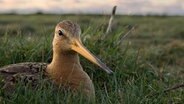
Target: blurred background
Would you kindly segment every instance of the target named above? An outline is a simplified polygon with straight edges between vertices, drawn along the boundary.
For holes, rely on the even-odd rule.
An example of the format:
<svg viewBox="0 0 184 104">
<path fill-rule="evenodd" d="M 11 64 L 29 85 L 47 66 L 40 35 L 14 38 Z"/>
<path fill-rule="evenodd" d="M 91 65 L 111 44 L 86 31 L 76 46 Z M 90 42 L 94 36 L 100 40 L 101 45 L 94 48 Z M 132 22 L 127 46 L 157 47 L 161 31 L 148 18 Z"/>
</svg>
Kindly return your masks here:
<svg viewBox="0 0 184 104">
<path fill-rule="evenodd" d="M 182 0 L 127 0 L 107 0 L 103 1 L 95 0 L 30 0 L 32 1 L 26 0 L 0 0 L 0 13 L 16 13 L 20 14 L 41 13 L 61 14 L 109 14 L 109 12 L 114 5 L 118 6 L 117 14 L 136 15 L 134 14 L 141 15 L 146 15 L 150 14 L 157 15 L 184 15 L 184 1 Z"/>
</svg>

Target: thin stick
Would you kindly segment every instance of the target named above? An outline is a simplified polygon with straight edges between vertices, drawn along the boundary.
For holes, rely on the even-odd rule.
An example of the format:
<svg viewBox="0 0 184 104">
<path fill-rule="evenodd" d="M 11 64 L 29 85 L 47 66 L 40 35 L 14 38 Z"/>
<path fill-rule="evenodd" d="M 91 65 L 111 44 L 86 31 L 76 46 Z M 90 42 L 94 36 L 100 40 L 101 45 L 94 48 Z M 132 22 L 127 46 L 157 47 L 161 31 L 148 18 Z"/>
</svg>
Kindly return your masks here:
<svg viewBox="0 0 184 104">
<path fill-rule="evenodd" d="M 118 44 L 122 43 L 123 40 L 135 29 L 135 26 L 133 26 L 126 34 L 121 37 L 117 44 L 120 45 Z"/>
<path fill-rule="evenodd" d="M 114 14 L 115 16 L 117 6 L 114 6 L 112 12 L 108 25 L 106 32 L 106 34 L 107 34 L 112 31 L 112 22 L 114 18 Z"/>
<path fill-rule="evenodd" d="M 133 27 L 124 35 L 123 34 L 122 38 L 119 40 L 122 41 L 132 32 L 135 28 L 135 26 Z"/>
<path fill-rule="evenodd" d="M 165 93 L 169 92 L 173 90 L 176 90 L 180 88 L 184 87 L 184 84 L 176 84 L 178 85 L 174 85 L 173 87 L 165 89 L 164 91 L 163 89 L 163 93 Z M 159 94 L 161 92 L 155 92 L 157 93 L 152 93 L 146 96 L 146 98 L 149 97 L 155 96 Z"/>
<path fill-rule="evenodd" d="M 178 84 L 170 88 L 164 90 L 164 92 L 169 92 L 167 91 L 175 90 L 179 88 L 184 87 L 184 84 Z"/>
</svg>

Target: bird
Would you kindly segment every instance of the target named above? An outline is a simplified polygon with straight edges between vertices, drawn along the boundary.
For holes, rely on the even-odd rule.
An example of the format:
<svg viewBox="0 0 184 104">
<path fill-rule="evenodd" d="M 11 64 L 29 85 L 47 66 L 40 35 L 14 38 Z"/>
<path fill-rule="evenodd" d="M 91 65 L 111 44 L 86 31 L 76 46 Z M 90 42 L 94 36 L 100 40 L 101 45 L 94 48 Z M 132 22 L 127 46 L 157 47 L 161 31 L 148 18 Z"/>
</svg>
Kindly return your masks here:
<svg viewBox="0 0 184 104">
<path fill-rule="evenodd" d="M 52 60 L 50 63 L 32 62 L 26 62 L 14 64 L 7 65 L 3 67 L 0 68 L 0 76 L 1 80 L 3 83 L 3 88 L 5 91 L 8 90 L 14 90 L 15 88 L 16 83 L 20 80 L 22 80 L 24 84 L 29 82 L 33 85 L 36 85 L 37 80 L 39 80 L 39 76 L 44 76 L 44 78 L 48 78 L 49 79 L 57 86 L 63 86 L 64 88 L 68 88 L 72 90 L 73 91 L 79 91 L 83 94 L 89 98 L 95 98 L 95 90 L 94 85 L 92 81 L 88 75 L 83 69 L 79 59 L 79 54 L 83 56 L 90 61 L 98 66 L 102 69 L 109 74 L 113 73 L 113 71 L 109 68 L 98 58 L 89 51 L 83 44 L 80 37 L 81 31 L 81 29 L 79 25 L 69 20 L 63 20 L 56 25 L 52 43 L 52 47 L 53 53 Z"/>
</svg>

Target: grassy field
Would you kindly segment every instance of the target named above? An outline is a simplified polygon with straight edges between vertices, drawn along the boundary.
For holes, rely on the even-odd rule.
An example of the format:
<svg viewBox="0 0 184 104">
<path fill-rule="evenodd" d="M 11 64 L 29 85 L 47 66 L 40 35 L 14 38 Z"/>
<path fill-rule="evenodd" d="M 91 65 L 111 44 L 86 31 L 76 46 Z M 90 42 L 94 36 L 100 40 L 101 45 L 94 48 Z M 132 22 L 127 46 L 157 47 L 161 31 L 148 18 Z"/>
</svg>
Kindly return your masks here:
<svg viewBox="0 0 184 104">
<path fill-rule="evenodd" d="M 155 104 L 180 104 L 184 102 L 184 88 L 179 88 L 167 91 L 168 89 L 181 84 L 184 84 L 184 23 L 184 17 L 170 17 L 162 16 L 158 17 L 150 16 L 145 17 L 139 16 L 116 16 L 113 25 L 112 32 L 108 34 L 104 40 L 102 38 L 106 29 L 109 18 L 108 16 L 98 16 L 90 15 L 88 16 L 82 15 L 7 15 L 0 15 L 0 67 L 8 64 L 33 61 L 36 62 L 47 62 L 49 63 L 52 57 L 51 44 L 55 25 L 60 21 L 68 19 L 78 23 L 81 27 L 82 31 L 81 37 L 84 44 L 88 49 L 104 61 L 115 73 L 111 75 L 108 75 L 97 67 L 82 57 L 81 58 L 81 63 L 86 71 L 92 79 L 94 83 L 96 91 L 96 104 L 138 104 L 142 103 Z M 61 104 L 65 103 L 74 104 L 83 104 L 88 103 L 80 96 L 76 98 L 64 91 L 54 91 L 53 86 L 44 81 L 37 90 L 32 90 L 17 84 L 17 89 L 8 98 L 4 95 L 2 90 L 0 88 L 0 103 L 7 104 Z M 119 39 L 128 32 L 132 27 L 136 28 L 122 41 Z"/>
</svg>

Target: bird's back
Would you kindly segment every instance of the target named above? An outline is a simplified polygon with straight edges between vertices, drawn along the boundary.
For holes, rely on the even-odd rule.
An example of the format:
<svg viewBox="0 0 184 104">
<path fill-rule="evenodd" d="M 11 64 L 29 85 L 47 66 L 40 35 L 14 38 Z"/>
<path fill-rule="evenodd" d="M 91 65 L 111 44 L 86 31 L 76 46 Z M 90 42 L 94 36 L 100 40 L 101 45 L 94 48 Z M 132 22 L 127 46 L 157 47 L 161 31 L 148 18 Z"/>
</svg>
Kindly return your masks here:
<svg viewBox="0 0 184 104">
<path fill-rule="evenodd" d="M 14 90 L 15 84 L 19 82 L 19 81 L 23 81 L 25 85 L 26 84 L 29 83 L 33 86 L 36 86 L 39 79 L 46 76 L 46 71 L 45 73 L 47 66 L 47 64 L 45 63 L 28 62 L 27 62 L 25 63 L 13 64 L 5 66 L 1 68 L 0 69 L 0 82 L 4 84 L 3 85 L 2 89 L 3 89 L 8 92 L 12 92 L 10 91 Z"/>
</svg>

